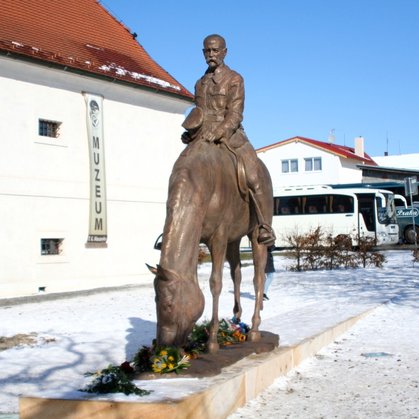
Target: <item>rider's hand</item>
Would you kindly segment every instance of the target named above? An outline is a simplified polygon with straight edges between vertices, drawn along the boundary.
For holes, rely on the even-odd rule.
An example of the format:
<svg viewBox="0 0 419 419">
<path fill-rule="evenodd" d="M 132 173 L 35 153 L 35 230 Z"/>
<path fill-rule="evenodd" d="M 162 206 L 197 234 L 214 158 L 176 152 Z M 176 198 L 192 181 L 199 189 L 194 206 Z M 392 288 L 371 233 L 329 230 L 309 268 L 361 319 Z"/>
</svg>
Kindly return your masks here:
<svg viewBox="0 0 419 419">
<path fill-rule="evenodd" d="M 221 129 L 217 129 L 213 131 L 209 131 L 203 134 L 203 136 L 204 140 L 211 143 L 213 142 L 218 143 L 222 142 L 224 134 L 224 131 Z"/>
<path fill-rule="evenodd" d="M 181 137 L 181 141 L 185 144 L 189 144 L 192 140 L 188 131 L 186 131 L 182 133 Z"/>
</svg>

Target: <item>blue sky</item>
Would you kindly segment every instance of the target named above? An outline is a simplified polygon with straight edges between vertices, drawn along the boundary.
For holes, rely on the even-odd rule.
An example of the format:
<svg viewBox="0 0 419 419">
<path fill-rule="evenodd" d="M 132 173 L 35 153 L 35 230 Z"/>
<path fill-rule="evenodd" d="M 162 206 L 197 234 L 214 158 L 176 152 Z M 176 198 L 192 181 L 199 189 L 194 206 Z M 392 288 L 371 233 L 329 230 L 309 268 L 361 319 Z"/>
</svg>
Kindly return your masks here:
<svg viewBox="0 0 419 419">
<path fill-rule="evenodd" d="M 156 2 L 133 0 L 101 0 L 102 4 L 119 20 L 139 36 L 137 40 L 161 66 L 192 92 L 196 81 L 207 69 L 202 54 L 202 40 L 207 34 L 218 33 L 226 38 L 228 49 L 226 63 L 244 76 L 246 93 L 244 127 L 252 144 L 256 149 L 294 136 L 303 136 L 327 142 L 332 129 L 337 143 L 353 147 L 355 137 L 364 135 L 366 152 L 373 156 L 383 155 L 386 150 L 391 155 L 419 152 L 419 0 L 273 0 L 206 2 L 198 0 L 161 0 Z"/>
</svg>

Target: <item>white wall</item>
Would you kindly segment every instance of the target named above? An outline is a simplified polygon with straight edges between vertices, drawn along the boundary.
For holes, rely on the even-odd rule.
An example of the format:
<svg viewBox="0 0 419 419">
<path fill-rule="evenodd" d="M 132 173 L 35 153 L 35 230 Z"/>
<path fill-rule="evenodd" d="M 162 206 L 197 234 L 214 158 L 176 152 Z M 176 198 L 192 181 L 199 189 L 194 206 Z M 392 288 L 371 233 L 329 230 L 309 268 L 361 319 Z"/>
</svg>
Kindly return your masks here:
<svg viewBox="0 0 419 419">
<path fill-rule="evenodd" d="M 1 57 L 0 62 L 0 132 L 1 136 L 0 197 L 0 298 L 36 294 L 39 287 L 45 287 L 48 293 L 138 283 L 153 280 L 145 267 L 145 262 L 155 264 L 160 254 L 151 247 L 163 228 L 168 180 L 173 163 L 183 147 L 180 138 L 185 111 L 191 105 L 188 101 L 163 94 L 120 85 Z M 89 205 L 89 161 L 86 124 L 86 107 L 82 91 L 103 95 L 108 225 L 108 246 L 104 248 L 89 248 L 85 246 L 88 233 Z M 38 136 L 38 118 L 62 122 L 59 139 Z M 63 254 L 44 256 L 40 254 L 40 238 L 64 238 Z"/>
<path fill-rule="evenodd" d="M 363 174 L 361 169 L 356 166 L 361 163 L 358 161 L 347 159 L 340 159 L 340 167 L 339 172 L 338 181 L 332 183 L 361 183 L 363 178 Z"/>
<path fill-rule="evenodd" d="M 266 165 L 271 175 L 274 188 L 285 186 L 302 185 L 330 184 L 335 183 L 360 182 L 362 178 L 362 171 L 355 167 L 357 162 L 344 160 L 337 156 L 301 142 L 297 142 L 284 145 L 262 152 L 257 153 L 259 157 Z M 306 172 L 304 158 L 314 158 L 319 156 L 322 160 L 322 170 Z M 298 172 L 282 173 L 281 160 L 298 159 Z"/>
</svg>

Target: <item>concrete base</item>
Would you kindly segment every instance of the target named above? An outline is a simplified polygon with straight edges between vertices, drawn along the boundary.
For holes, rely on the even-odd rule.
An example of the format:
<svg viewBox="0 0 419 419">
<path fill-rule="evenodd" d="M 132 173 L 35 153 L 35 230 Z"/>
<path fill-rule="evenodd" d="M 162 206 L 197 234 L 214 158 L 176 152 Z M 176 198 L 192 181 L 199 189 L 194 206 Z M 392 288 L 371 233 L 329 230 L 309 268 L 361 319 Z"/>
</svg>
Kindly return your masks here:
<svg viewBox="0 0 419 419">
<path fill-rule="evenodd" d="M 253 354 L 229 367 L 225 368 L 221 374 L 210 381 L 207 389 L 177 401 L 164 401 L 152 403 L 147 402 L 147 396 L 140 398 L 134 402 L 118 402 L 110 400 L 77 400 L 29 397 L 20 397 L 20 419 L 43 419 L 47 418 L 68 419 L 162 419 L 166 418 L 175 419 L 188 418 L 213 419 L 224 418 L 254 398 L 274 382 L 277 377 L 284 375 L 307 358 L 312 356 L 354 325 L 357 321 L 368 314 L 371 310 L 346 320 L 316 335 L 306 339 L 296 345 L 288 347 L 279 347 L 271 352 L 257 355 Z"/>
</svg>

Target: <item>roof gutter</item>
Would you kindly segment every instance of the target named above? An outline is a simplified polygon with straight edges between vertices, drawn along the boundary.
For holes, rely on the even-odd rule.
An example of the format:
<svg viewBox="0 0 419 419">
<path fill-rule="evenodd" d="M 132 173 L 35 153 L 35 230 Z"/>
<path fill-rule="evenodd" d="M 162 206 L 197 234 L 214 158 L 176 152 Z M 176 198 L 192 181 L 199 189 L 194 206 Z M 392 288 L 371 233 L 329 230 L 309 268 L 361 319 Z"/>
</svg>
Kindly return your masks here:
<svg viewBox="0 0 419 419">
<path fill-rule="evenodd" d="M 358 168 L 379 172 L 387 172 L 391 173 L 408 174 L 418 175 L 419 177 L 419 170 L 411 169 L 406 169 L 390 167 L 381 166 L 363 165 L 357 165 Z"/>
</svg>

